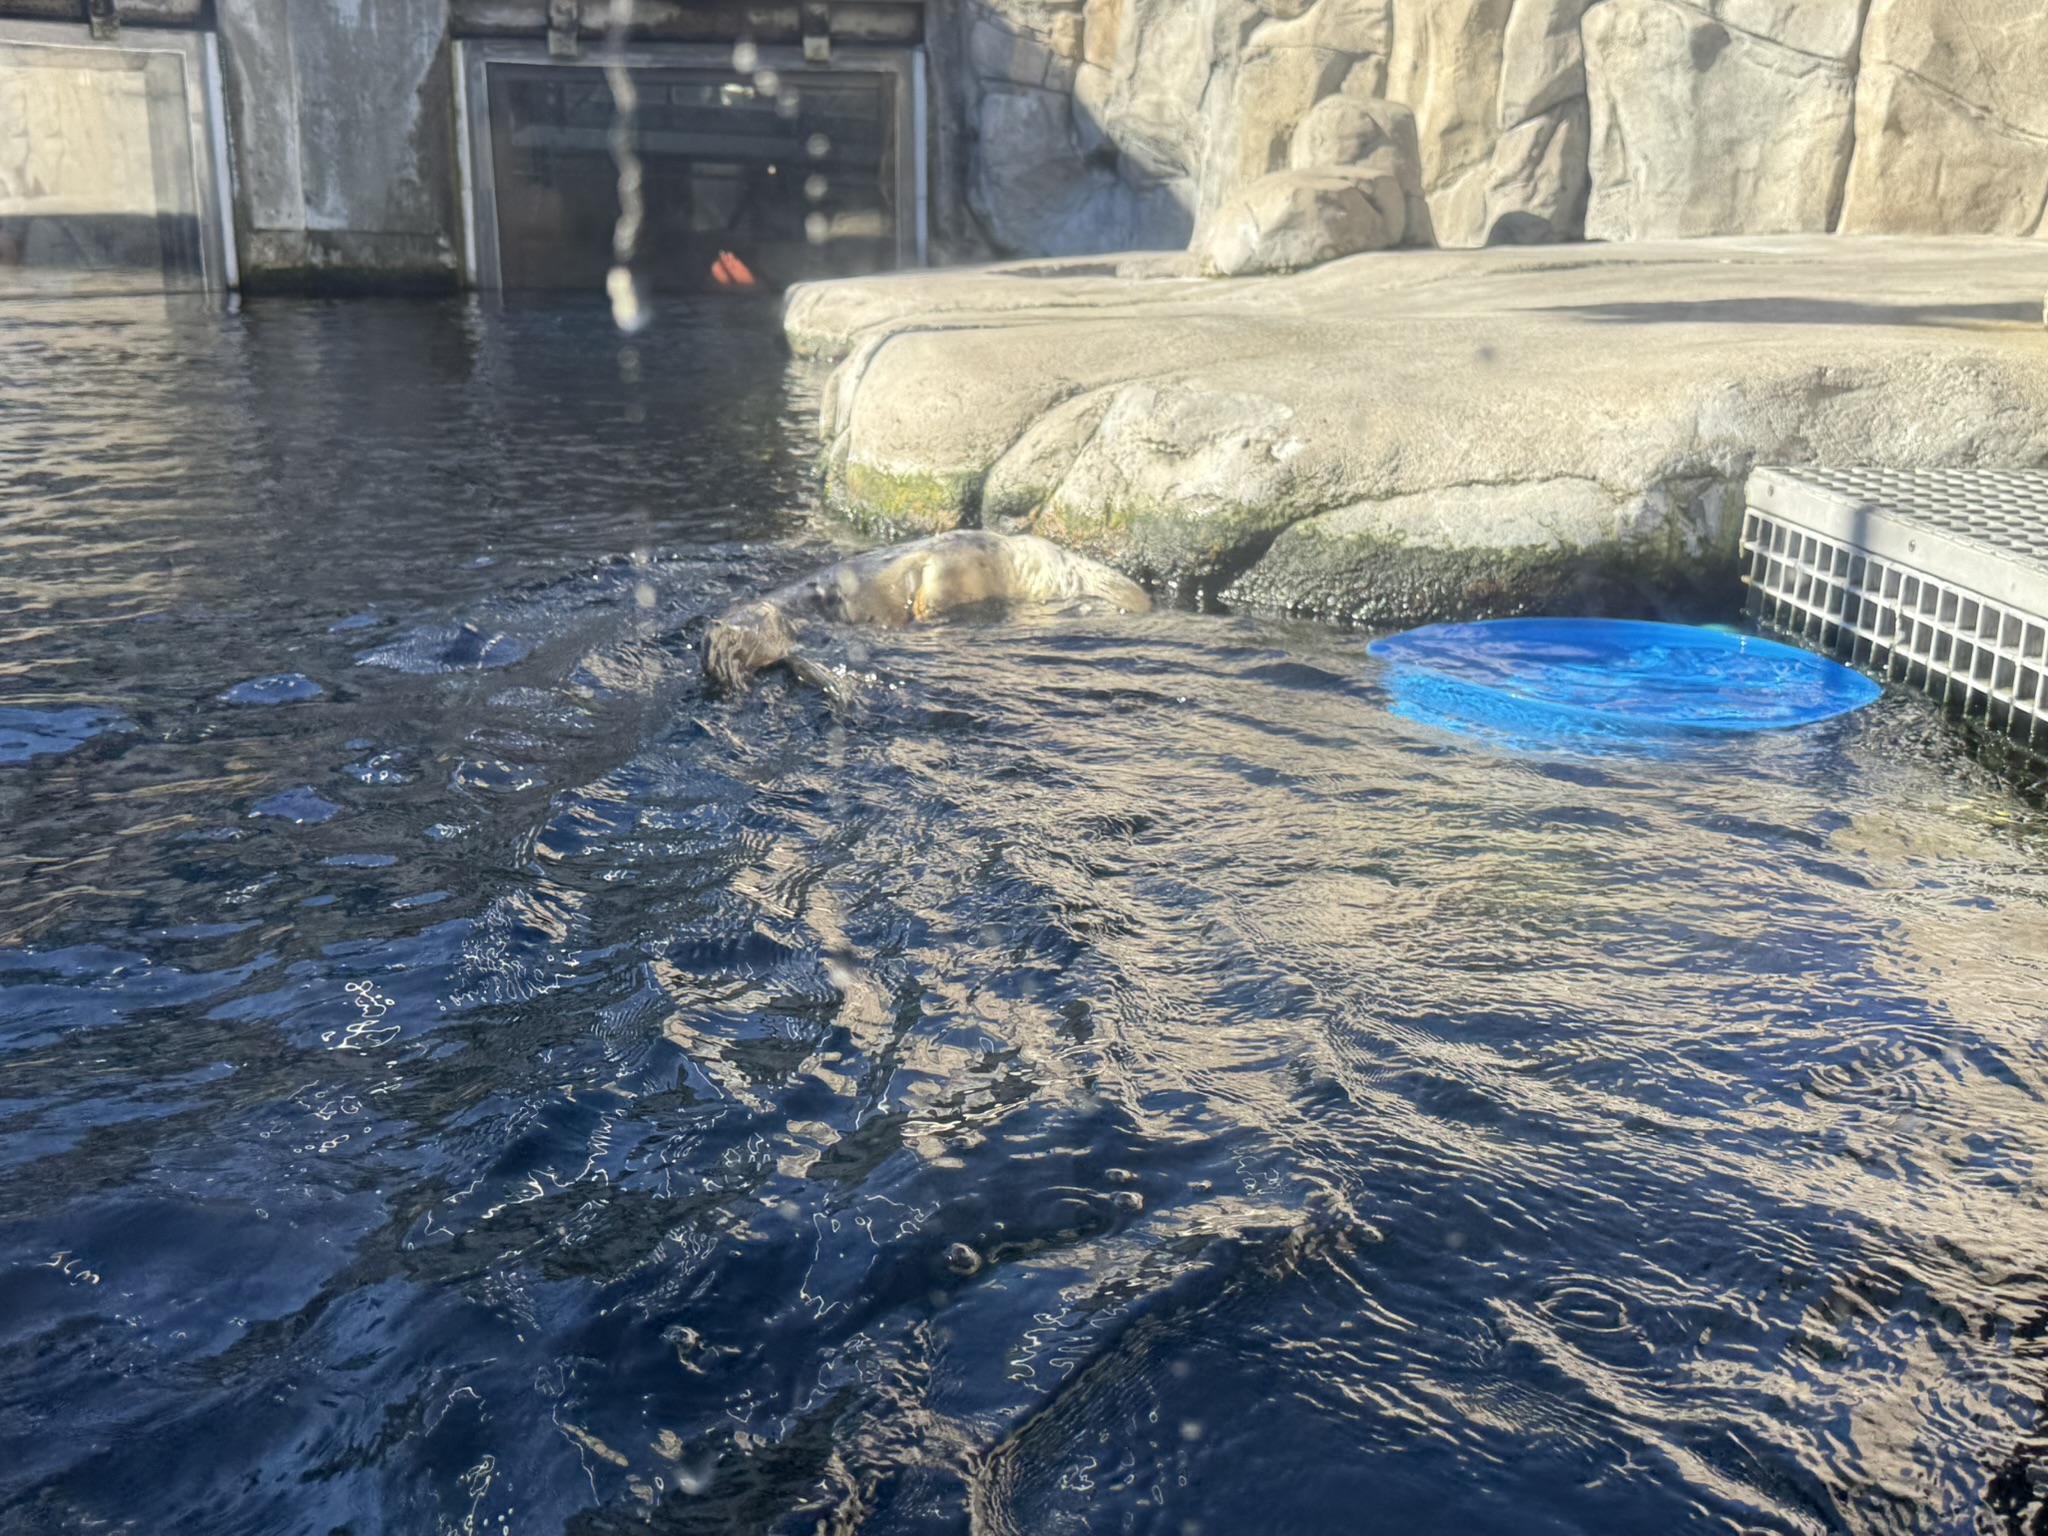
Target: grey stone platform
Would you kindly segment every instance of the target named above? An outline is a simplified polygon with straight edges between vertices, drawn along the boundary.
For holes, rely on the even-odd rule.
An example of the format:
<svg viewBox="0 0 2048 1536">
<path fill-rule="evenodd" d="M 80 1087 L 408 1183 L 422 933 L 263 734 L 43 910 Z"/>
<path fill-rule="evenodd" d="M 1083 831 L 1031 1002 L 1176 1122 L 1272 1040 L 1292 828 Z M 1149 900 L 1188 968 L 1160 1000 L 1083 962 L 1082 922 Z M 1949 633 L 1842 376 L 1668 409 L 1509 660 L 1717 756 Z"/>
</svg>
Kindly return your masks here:
<svg viewBox="0 0 2048 1536">
<path fill-rule="evenodd" d="M 2048 467 L 2048 240 L 1790 236 L 1361 255 L 1288 277 L 1202 281 L 1178 257 L 1133 256 L 906 274 L 795 289 L 785 323 L 797 351 L 842 359 L 822 405 L 833 492 L 847 517 L 878 539 L 966 524 L 1036 529 L 1171 592 L 1221 596 L 1227 603 L 1374 626 L 1531 612 L 1696 612 L 1733 599 L 1746 479 L 1757 464 Z"/>
</svg>

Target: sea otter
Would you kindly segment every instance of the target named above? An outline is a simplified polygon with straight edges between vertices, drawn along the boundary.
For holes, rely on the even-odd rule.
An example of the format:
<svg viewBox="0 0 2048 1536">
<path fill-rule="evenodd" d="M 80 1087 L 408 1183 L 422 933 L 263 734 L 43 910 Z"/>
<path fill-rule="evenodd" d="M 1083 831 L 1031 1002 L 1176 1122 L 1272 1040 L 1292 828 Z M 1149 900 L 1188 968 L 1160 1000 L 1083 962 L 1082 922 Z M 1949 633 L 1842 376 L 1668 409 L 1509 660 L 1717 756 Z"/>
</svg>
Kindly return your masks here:
<svg viewBox="0 0 2048 1536">
<path fill-rule="evenodd" d="M 1134 614 L 1150 611 L 1146 593 L 1122 573 L 1034 536 L 957 530 L 848 558 L 767 595 L 735 605 L 710 624 L 703 645 L 704 671 L 715 686 L 737 690 L 758 671 L 785 662 L 804 676 L 816 678 L 819 670 L 798 655 L 802 626 L 808 621 L 899 626 L 986 604 L 1101 599 Z"/>
</svg>

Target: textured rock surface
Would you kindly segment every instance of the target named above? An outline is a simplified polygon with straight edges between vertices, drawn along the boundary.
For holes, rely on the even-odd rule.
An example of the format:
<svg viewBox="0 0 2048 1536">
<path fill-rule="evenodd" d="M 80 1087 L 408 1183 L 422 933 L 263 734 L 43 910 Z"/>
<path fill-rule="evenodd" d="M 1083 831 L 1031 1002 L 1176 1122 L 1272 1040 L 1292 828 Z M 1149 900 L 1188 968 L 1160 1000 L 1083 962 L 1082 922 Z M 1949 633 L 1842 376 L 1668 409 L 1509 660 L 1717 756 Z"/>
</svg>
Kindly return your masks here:
<svg viewBox="0 0 2048 1536">
<path fill-rule="evenodd" d="M 2039 0 L 953 0 L 952 21 L 961 57 L 969 201 L 981 221 L 952 246 L 1027 255 L 1184 245 L 1252 183 L 1286 167 L 1296 132 L 1320 103 L 1336 97 L 1401 102 L 1415 114 L 1421 183 L 1438 243 L 1456 245 L 1803 231 L 2036 234 L 2048 218 L 2048 27 Z M 1049 104 L 984 109 L 988 94 L 1046 94 Z"/>
<path fill-rule="evenodd" d="M 1406 108 L 1383 100 L 1336 96 L 1316 104 L 1295 129 L 1289 151 L 1289 168 L 1259 176 L 1208 218 L 1192 247 L 1199 269 L 1208 275 L 1231 276 L 1300 270 L 1339 257 L 1406 244 L 1422 246 L 1433 244 L 1427 204 L 1422 194 L 1414 118 Z"/>
<path fill-rule="evenodd" d="M 1840 227 L 1849 232 L 1939 233 L 1960 228 L 2006 234 L 2048 233 L 2048 16 L 2039 5 L 2013 6 L 1998 0 L 1873 0 L 1863 43 L 1856 109 L 1857 148 L 1847 187 Z"/>
<path fill-rule="evenodd" d="M 1261 177 L 1215 215 L 1196 246 L 1201 268 L 1208 275 L 1233 276 L 1301 270 L 1346 255 L 1389 248 L 1400 243 L 1405 228 L 1402 191 L 1392 174 L 1376 177 L 1332 171 L 1288 170 Z"/>
<path fill-rule="evenodd" d="M 1235 601 L 1369 622 L 1593 604 L 1617 593 L 1665 593 L 1728 578 L 1740 484 L 1754 462 L 2048 465 L 2048 336 L 2040 329 L 2041 247 L 2030 240 L 1864 241 L 1818 237 L 1656 243 L 1546 251 L 1386 251 L 1283 278 L 1209 283 L 1132 263 L 1127 277 L 1089 276 L 1051 264 L 818 285 L 792 292 L 787 322 L 799 350 L 843 357 L 825 398 L 835 497 L 874 533 L 926 531 L 965 522 L 1041 531 L 1177 591 L 1228 591 Z"/>
<path fill-rule="evenodd" d="M 1850 158 L 1859 0 L 1802 0 L 1774 5 L 1723 0 L 1723 11 L 1742 11 L 1755 31 L 1673 0 L 1605 0 L 1587 13 L 1583 25 L 1591 103 L 1591 196 L 1586 233 L 1595 239 L 1638 239 L 1723 233 L 1827 231 L 1831 227 Z"/>
<path fill-rule="evenodd" d="M 1283 529 L 1263 556 L 1222 594 L 1226 602 L 1372 626 L 1391 626 L 1457 616 L 1486 616 L 1533 611 L 1564 613 L 1652 608 L 1726 590 L 1712 559 L 1724 551 L 1743 506 L 1735 483 L 1710 477 L 1694 483 L 1664 484 L 1623 500 L 1594 480 L 1564 477 L 1504 485 L 1461 485 L 1355 505 L 1305 519 Z M 1692 524 L 1701 530 L 1699 549 L 1687 548 L 1683 531 Z"/>
</svg>

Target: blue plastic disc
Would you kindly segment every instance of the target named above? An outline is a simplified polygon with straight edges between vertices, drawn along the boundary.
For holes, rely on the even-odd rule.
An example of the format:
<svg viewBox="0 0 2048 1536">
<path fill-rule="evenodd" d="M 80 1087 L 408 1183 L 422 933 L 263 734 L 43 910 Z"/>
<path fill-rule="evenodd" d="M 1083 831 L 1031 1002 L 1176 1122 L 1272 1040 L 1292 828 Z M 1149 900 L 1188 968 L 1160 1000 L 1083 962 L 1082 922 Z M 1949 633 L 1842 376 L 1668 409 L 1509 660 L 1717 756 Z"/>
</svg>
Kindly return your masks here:
<svg viewBox="0 0 2048 1536">
<path fill-rule="evenodd" d="M 1519 737 L 1764 731 L 1811 724 L 1863 707 L 1881 695 L 1876 684 L 1829 658 L 1754 636 L 1721 629 L 1632 621 L 1568 619 L 1514 619 L 1424 627 L 1374 641 L 1368 651 L 1392 664 L 1390 682 L 1402 713 Z"/>
</svg>

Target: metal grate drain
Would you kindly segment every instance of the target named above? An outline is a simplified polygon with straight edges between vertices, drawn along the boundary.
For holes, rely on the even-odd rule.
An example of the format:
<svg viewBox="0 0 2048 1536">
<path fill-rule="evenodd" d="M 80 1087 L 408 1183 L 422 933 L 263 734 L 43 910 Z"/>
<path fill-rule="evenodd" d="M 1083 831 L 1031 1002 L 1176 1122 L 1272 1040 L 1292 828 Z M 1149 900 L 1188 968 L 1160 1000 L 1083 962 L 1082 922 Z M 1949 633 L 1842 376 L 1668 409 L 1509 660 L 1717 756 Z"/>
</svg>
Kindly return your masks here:
<svg viewBox="0 0 2048 1536">
<path fill-rule="evenodd" d="M 2048 471 L 1760 469 L 1751 474 L 1742 543 L 1742 569 L 1750 613 L 1759 625 L 1838 656 L 1889 680 L 1918 688 L 2039 757 L 2048 750 Z"/>
</svg>

